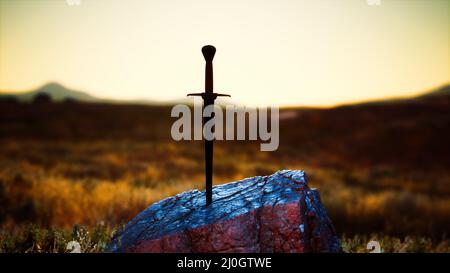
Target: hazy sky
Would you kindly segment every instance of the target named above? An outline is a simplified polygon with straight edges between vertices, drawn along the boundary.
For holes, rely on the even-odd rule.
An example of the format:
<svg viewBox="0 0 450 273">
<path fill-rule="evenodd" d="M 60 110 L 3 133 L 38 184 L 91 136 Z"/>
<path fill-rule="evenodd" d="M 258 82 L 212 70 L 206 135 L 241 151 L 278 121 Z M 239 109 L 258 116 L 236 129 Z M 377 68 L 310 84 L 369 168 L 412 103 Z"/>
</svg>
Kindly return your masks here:
<svg viewBox="0 0 450 273">
<path fill-rule="evenodd" d="M 215 91 L 231 94 L 235 102 L 252 105 L 329 105 L 377 98 L 410 95 L 450 82 L 450 5 L 448 0 L 381 0 L 380 6 L 369 6 L 366 0 L 276 0 L 266 1 L 228 0 L 224 1 L 206 0 L 199 1 L 187 0 L 82 0 L 79 6 L 69 6 L 66 0 L 0 0 L 0 90 L 29 90 L 50 81 L 57 81 L 71 88 L 83 90 L 100 97 L 127 99 L 145 98 L 159 100 L 179 99 L 187 93 L 203 91 L 204 63 L 200 50 L 203 45 L 211 44 L 218 48 L 214 62 Z"/>
</svg>

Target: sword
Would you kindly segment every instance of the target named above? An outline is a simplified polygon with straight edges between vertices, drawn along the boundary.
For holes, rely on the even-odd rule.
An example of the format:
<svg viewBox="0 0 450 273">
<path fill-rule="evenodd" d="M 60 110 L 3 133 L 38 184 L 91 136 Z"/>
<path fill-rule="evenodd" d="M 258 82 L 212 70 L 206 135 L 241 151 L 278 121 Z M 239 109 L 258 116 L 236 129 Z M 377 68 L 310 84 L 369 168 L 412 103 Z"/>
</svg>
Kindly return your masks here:
<svg viewBox="0 0 450 273">
<path fill-rule="evenodd" d="M 207 45 L 202 48 L 202 53 L 204 57 L 206 62 L 205 73 L 205 92 L 201 93 L 191 93 L 186 96 L 198 96 L 202 97 L 203 101 L 203 111 L 208 105 L 213 105 L 216 98 L 220 96 L 225 96 L 230 97 L 230 95 L 225 94 L 213 93 L 213 67 L 212 63 L 216 50 L 214 46 L 210 45 Z M 212 188 L 213 180 L 212 182 L 213 170 L 213 140 L 208 140 L 204 139 L 205 155 L 205 174 L 206 196 L 206 206 L 209 206 L 212 202 Z M 213 116 L 212 114 L 211 117 L 203 117 L 203 124 L 202 128 Z"/>
</svg>

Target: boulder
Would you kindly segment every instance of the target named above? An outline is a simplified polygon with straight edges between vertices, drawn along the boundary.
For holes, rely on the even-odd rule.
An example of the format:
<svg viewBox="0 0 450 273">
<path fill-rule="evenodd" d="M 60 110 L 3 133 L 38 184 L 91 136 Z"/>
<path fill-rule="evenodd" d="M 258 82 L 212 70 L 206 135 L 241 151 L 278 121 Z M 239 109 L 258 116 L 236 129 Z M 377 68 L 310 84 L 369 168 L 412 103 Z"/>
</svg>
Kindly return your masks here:
<svg viewBox="0 0 450 273">
<path fill-rule="evenodd" d="M 281 170 L 269 176 L 259 176 L 213 187 L 213 202 L 209 207 L 205 207 L 205 192 L 196 190 L 188 191 L 155 203 L 143 211 L 131 221 L 120 231 L 116 233 L 108 247 L 108 252 L 175 252 L 179 253 L 190 252 L 202 253 L 209 252 L 238 252 L 245 253 L 264 252 L 340 252 L 341 248 L 339 239 L 321 201 L 317 190 L 309 188 L 304 171 Z"/>
</svg>

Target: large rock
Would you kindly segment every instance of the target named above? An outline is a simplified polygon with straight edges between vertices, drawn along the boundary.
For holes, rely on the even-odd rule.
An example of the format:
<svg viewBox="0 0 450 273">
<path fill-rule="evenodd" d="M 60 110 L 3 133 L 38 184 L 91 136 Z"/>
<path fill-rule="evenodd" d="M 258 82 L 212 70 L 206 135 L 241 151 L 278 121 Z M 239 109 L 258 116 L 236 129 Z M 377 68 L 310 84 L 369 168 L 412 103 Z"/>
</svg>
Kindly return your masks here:
<svg viewBox="0 0 450 273">
<path fill-rule="evenodd" d="M 109 252 L 337 252 L 341 251 L 340 242 L 321 202 L 318 191 L 308 187 L 304 172 L 283 170 L 269 176 L 260 176 L 213 187 L 213 202 L 209 207 L 205 207 L 205 192 L 195 190 L 182 193 L 154 204 L 142 212 L 115 235 L 108 248 Z"/>
</svg>

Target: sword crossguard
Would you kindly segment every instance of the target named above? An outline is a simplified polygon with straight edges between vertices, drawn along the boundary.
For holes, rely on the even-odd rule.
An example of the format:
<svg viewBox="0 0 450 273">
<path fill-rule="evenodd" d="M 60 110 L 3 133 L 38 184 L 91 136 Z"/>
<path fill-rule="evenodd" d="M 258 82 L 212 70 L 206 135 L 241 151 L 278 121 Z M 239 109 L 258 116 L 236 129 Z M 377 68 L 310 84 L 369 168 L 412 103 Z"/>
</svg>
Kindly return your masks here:
<svg viewBox="0 0 450 273">
<path fill-rule="evenodd" d="M 218 97 L 231 97 L 231 95 L 218 93 L 190 93 L 186 95 L 189 96 L 199 96 L 203 98 L 204 100 L 212 97 L 213 101 L 214 100 Z"/>
</svg>

